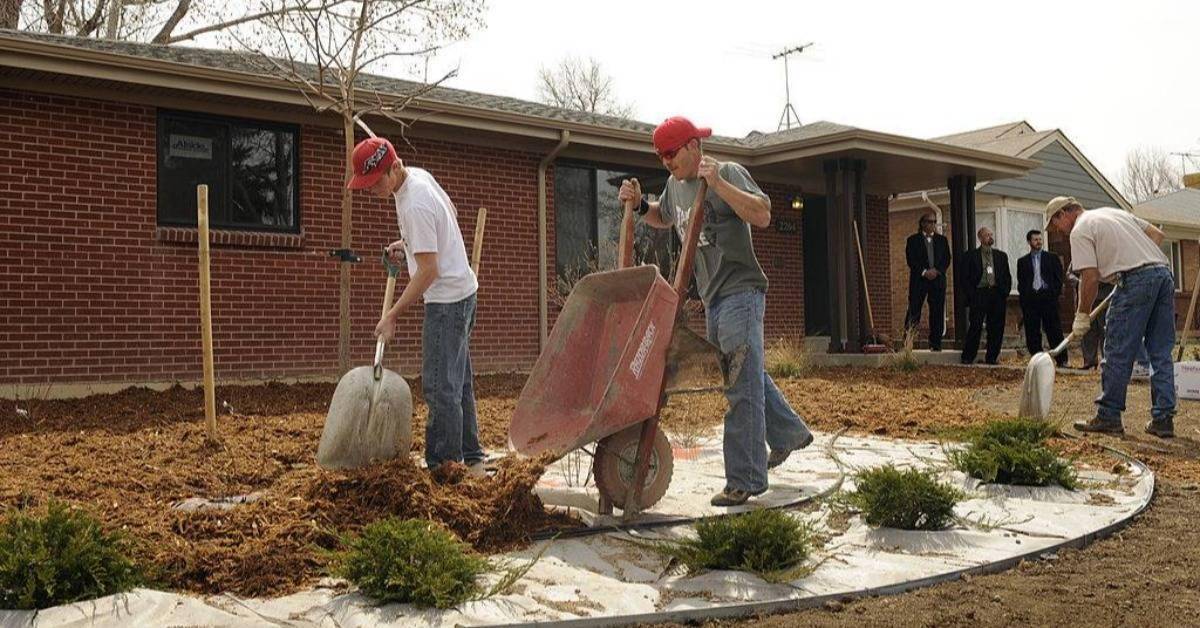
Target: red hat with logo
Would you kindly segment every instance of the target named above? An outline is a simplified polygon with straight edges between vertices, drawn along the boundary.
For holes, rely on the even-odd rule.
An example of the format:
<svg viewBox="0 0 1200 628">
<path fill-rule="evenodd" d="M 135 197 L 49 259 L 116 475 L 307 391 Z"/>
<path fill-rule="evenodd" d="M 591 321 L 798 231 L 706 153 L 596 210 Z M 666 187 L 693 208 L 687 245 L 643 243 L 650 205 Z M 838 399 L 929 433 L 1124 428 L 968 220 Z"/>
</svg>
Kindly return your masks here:
<svg viewBox="0 0 1200 628">
<path fill-rule="evenodd" d="M 364 189 L 372 187 L 389 169 L 398 158 L 395 149 L 387 139 L 372 137 L 358 143 L 353 150 L 352 157 L 353 176 L 347 185 L 349 189 Z"/>
<path fill-rule="evenodd" d="M 689 120 L 681 116 L 674 116 L 663 121 L 655 130 L 653 134 L 653 142 L 656 152 L 661 154 L 679 149 L 692 139 L 709 137 L 713 134 L 711 128 L 698 128 Z"/>
</svg>

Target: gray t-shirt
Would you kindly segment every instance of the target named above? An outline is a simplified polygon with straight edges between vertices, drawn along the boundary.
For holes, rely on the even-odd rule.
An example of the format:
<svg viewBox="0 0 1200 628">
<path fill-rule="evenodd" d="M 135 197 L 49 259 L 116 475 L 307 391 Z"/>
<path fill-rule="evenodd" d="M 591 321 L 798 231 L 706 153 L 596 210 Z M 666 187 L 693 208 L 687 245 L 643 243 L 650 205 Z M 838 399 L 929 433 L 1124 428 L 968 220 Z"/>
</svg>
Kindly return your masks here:
<svg viewBox="0 0 1200 628">
<path fill-rule="evenodd" d="M 749 224 L 742 220 L 729 205 L 710 188 L 705 196 L 704 204 L 705 210 L 704 223 L 699 239 L 694 271 L 701 298 L 707 306 L 717 298 L 756 288 L 766 291 L 768 281 L 755 256 Z M 668 180 L 660 200 L 660 214 L 663 221 L 676 227 L 681 238 L 685 239 L 692 206 L 700 183 L 698 178 L 685 182 L 672 176 Z M 741 190 L 763 198 L 768 198 L 742 165 L 732 162 L 723 162 L 719 171 L 721 178 Z"/>
</svg>

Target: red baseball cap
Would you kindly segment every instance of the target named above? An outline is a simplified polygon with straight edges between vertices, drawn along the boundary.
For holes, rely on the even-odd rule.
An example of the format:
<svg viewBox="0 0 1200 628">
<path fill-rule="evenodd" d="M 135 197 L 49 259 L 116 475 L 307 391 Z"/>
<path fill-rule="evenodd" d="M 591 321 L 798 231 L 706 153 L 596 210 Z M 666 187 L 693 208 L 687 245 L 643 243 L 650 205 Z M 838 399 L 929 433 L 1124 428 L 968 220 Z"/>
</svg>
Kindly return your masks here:
<svg viewBox="0 0 1200 628">
<path fill-rule="evenodd" d="M 711 128 L 698 128 L 689 120 L 681 116 L 675 116 L 667 119 L 660 124 L 653 133 L 653 142 L 656 152 L 663 153 L 679 149 L 692 139 L 709 137 L 713 134 Z"/>
<path fill-rule="evenodd" d="M 352 157 L 353 175 L 348 184 L 348 189 L 366 189 L 374 185 L 388 170 L 393 163 L 398 159 L 397 154 L 393 146 L 387 139 L 372 137 L 358 143 L 353 150 Z"/>
</svg>

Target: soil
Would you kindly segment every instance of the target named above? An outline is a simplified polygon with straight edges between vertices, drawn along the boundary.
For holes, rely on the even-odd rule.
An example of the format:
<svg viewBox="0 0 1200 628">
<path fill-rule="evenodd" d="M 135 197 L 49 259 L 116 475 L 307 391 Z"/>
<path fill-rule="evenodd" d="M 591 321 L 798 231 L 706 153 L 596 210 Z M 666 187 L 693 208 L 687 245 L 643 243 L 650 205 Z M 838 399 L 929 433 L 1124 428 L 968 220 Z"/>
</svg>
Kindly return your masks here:
<svg viewBox="0 0 1200 628">
<path fill-rule="evenodd" d="M 528 490 L 541 472 L 537 461 L 506 466 L 497 478 L 479 481 L 461 477 L 439 484 L 413 465 L 397 463 L 354 474 L 322 472 L 312 463 L 333 385 L 307 384 L 218 388 L 217 399 L 233 408 L 219 415 L 220 445 L 205 445 L 201 394 L 195 390 L 131 391 L 70 401 L 21 402 L 32 416 L 22 417 L 6 412 L 14 402 L 1 399 L 0 436 L 0 508 L 62 499 L 84 508 L 139 541 L 141 557 L 156 566 L 163 587 L 199 592 L 228 591 L 243 595 L 278 595 L 309 586 L 324 573 L 320 549 L 336 543 L 335 531 L 346 532 L 385 513 L 437 519 L 484 552 L 521 546 L 535 530 L 575 523 L 546 512 Z M 893 597 L 838 603 L 829 608 L 713 625 L 1061 625 L 1200 625 L 1200 527 L 1200 403 L 1182 401 L 1173 442 L 1140 433 L 1149 398 L 1145 382 L 1131 385 L 1125 437 L 1093 436 L 1053 440 L 1061 452 L 1097 464 L 1113 463 L 1103 445 L 1125 451 L 1150 464 L 1159 475 L 1159 491 L 1151 508 L 1123 532 L 1083 549 L 1061 552 L 1054 561 L 1037 561 L 1005 573 L 956 582 Z M 887 369 L 816 369 L 777 382 L 789 401 L 816 429 L 916 439 L 934 439 L 1015 411 L 1023 374 L 1020 369 L 925 367 L 910 373 Z M 516 374 L 476 378 L 481 438 L 490 451 L 503 451 L 510 417 L 524 379 Z M 688 440 L 720 425 L 726 404 L 720 392 L 675 395 L 664 414 L 663 423 L 676 439 Z M 1098 386 L 1096 375 L 1058 375 L 1054 421 L 1088 418 Z M 261 493 L 259 501 L 227 512 L 183 513 L 169 507 L 187 497 L 215 497 Z M 414 451 L 421 451 L 425 409 L 414 381 Z"/>
<path fill-rule="evenodd" d="M 1200 626 L 1200 528 L 1195 524 L 1200 518 L 1200 402 L 1180 401 L 1175 440 L 1164 440 L 1141 433 L 1149 408 L 1149 387 L 1144 381 L 1131 384 L 1125 420 L 1126 436 L 1090 436 L 1054 439 L 1053 444 L 1064 453 L 1095 463 L 1113 459 L 1104 446 L 1127 452 L 1151 466 L 1159 478 L 1152 506 L 1124 530 L 1082 549 L 1061 551 L 1051 560 L 1030 561 L 1004 573 L 965 579 L 896 596 L 834 602 L 822 608 L 734 621 L 708 622 L 704 626 L 752 626 L 775 627 L 844 626 L 850 628 L 869 626 L 1084 626 Z M 1063 423 L 1090 418 L 1099 389 L 1097 375 L 1057 375 L 1053 419 Z M 987 384 L 958 393 L 975 411 L 957 421 L 969 424 L 985 413 L 1014 413 L 1019 399 L 1020 370 L 1011 370 L 1016 382 Z M 885 428 L 884 434 L 936 438 L 941 428 L 935 423 Z M 962 368 L 951 373 L 922 368 L 915 376 L 928 375 L 930 381 L 959 380 Z M 859 427 L 871 433 L 883 426 L 876 422 Z M 806 380 L 802 379 L 780 383 L 785 390 Z M 812 415 L 812 422 L 821 426 L 826 418 Z M 969 371 L 1004 371 L 978 368 Z"/>
</svg>

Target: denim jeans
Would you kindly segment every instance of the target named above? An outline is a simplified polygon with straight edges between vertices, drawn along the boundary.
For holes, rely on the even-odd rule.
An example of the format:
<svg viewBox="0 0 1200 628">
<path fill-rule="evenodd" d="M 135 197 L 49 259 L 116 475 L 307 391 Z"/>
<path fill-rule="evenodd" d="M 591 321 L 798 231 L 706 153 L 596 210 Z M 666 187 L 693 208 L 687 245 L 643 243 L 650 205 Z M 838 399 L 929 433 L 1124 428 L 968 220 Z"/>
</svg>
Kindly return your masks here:
<svg viewBox="0 0 1200 628">
<path fill-rule="evenodd" d="M 709 304 L 706 311 L 708 340 L 719 348 L 722 354 L 722 369 L 725 375 L 725 393 L 729 406 L 725 416 L 723 448 L 727 490 L 741 490 L 756 494 L 767 489 L 767 444 L 773 450 L 791 450 L 809 438 L 809 429 L 784 398 L 764 368 L 764 340 L 763 321 L 766 303 L 764 291 L 753 289 L 721 297 Z"/>
<path fill-rule="evenodd" d="M 1102 394 L 1096 399 L 1097 419 L 1118 424 L 1125 409 L 1127 391 L 1133 364 L 1144 344 L 1153 373 L 1151 377 L 1152 418 L 1156 421 L 1167 421 L 1173 418 L 1176 406 L 1173 363 L 1171 352 L 1175 337 L 1174 322 L 1174 279 L 1167 267 L 1151 267 L 1128 273 L 1118 282 L 1107 312 L 1104 346 L 1105 365 L 1101 376 Z"/>
<path fill-rule="evenodd" d="M 422 340 L 423 350 L 422 389 L 428 409 L 426 425 L 425 456 L 426 463 L 431 470 L 444 462 L 455 461 L 471 464 L 485 459 L 479 442 L 469 343 L 469 338 L 475 322 L 476 296 L 472 295 L 456 303 L 426 303 Z"/>
</svg>

